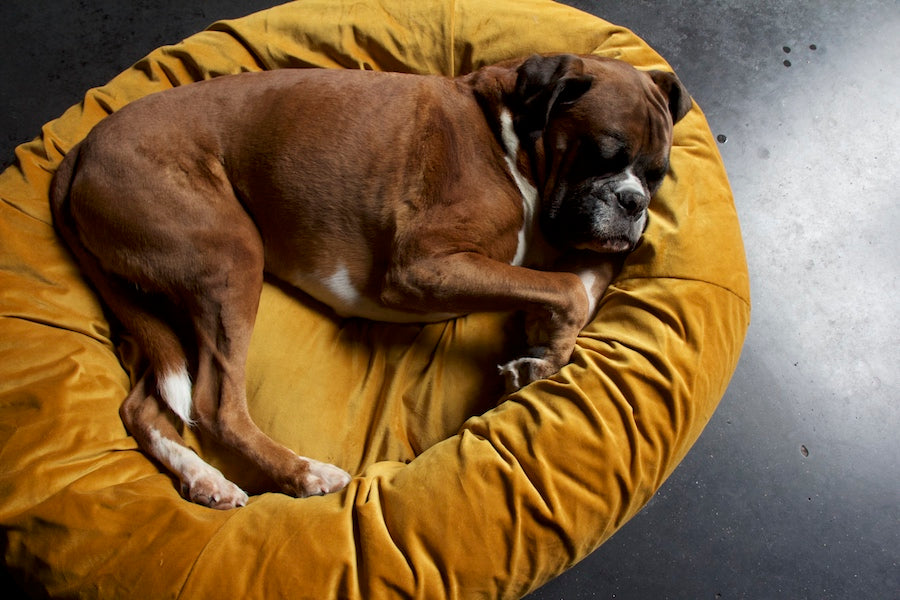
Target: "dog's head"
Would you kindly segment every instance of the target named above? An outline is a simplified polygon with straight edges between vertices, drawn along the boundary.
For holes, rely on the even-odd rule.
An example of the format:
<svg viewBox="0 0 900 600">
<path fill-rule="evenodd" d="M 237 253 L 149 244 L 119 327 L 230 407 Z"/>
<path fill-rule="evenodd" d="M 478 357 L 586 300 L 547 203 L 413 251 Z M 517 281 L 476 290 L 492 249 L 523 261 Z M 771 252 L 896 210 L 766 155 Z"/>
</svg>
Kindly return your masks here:
<svg viewBox="0 0 900 600">
<path fill-rule="evenodd" d="M 604 252 L 623 252 L 635 247 L 645 227 L 650 198 L 660 185 L 667 172 L 673 125 L 689 111 L 692 105 L 690 96 L 674 74 L 661 71 L 642 72 L 621 61 L 587 56 L 532 56 L 517 67 L 515 91 L 509 101 L 513 108 L 515 130 L 530 158 L 534 177 L 542 198 L 541 227 L 549 241 L 560 248 L 576 248 Z"/>
</svg>

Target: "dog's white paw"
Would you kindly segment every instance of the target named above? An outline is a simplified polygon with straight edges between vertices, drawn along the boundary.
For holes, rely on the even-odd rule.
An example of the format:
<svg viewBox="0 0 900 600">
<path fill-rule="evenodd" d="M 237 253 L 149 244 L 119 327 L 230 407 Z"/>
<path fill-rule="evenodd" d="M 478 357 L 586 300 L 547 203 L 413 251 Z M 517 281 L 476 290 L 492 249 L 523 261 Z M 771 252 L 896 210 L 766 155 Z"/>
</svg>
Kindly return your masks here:
<svg viewBox="0 0 900 600">
<path fill-rule="evenodd" d="M 247 494 L 239 487 L 227 479 L 217 470 L 210 468 L 209 472 L 205 473 L 189 482 L 182 482 L 182 492 L 184 496 L 194 503 L 221 510 L 225 510 L 245 506 L 249 499 Z"/>
<path fill-rule="evenodd" d="M 506 393 L 510 394 L 533 382 L 547 377 L 555 373 L 559 369 L 552 363 L 542 358 L 528 357 L 523 357 L 509 362 L 499 368 L 500 373 L 504 378 L 506 386 Z"/>
<path fill-rule="evenodd" d="M 302 497 L 328 494 L 339 491 L 348 485 L 351 479 L 350 474 L 336 466 L 307 458 L 300 457 L 309 463 L 309 468 L 303 480 L 303 490 L 301 494 Z"/>
<path fill-rule="evenodd" d="M 180 478 L 182 495 L 187 499 L 195 503 L 212 508 L 224 510 L 246 505 L 249 497 L 242 489 L 227 479 L 219 470 L 205 462 L 202 458 L 189 448 L 173 439 L 164 437 L 157 431 L 151 428 L 151 454 L 172 470 Z"/>
</svg>

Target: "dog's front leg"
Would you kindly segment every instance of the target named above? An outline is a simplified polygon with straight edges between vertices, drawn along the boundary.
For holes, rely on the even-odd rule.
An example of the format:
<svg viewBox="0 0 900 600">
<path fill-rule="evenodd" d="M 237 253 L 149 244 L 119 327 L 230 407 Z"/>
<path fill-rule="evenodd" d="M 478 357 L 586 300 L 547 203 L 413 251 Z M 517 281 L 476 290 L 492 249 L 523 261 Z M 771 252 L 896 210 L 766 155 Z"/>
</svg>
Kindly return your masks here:
<svg viewBox="0 0 900 600">
<path fill-rule="evenodd" d="M 602 255 L 591 252 L 578 252 L 563 256 L 554 266 L 555 271 L 575 274 L 581 282 L 589 303 L 586 319 L 578 329 L 582 329 L 595 318 L 602 297 L 616 273 L 621 267 L 622 255 Z M 528 356 L 515 359 L 501 366 L 500 371 L 505 380 L 507 394 L 511 393 L 532 382 L 546 377 L 556 372 L 559 368 L 546 358 L 547 343 L 552 334 L 547 331 L 545 322 L 526 313 L 525 327 L 527 340 L 530 346 Z"/>
<path fill-rule="evenodd" d="M 464 252 L 446 256 L 421 259 L 391 272 L 381 298 L 387 306 L 403 310 L 420 310 L 424 306 L 437 311 L 458 314 L 482 311 L 504 311 L 523 310 L 527 317 L 529 343 L 539 355 L 520 358 L 505 365 L 501 370 L 510 387 L 517 388 L 558 371 L 570 359 L 579 332 L 591 317 L 595 302 L 588 294 L 588 287 L 580 275 L 574 272 L 547 272 L 509 265 L 472 252 Z"/>
</svg>

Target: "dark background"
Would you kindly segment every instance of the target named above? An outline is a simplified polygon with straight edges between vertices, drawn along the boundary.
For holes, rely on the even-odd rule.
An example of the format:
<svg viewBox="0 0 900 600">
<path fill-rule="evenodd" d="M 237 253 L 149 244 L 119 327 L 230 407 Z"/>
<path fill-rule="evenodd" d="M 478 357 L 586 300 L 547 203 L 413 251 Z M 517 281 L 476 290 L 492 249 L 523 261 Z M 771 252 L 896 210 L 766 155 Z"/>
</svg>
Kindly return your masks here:
<svg viewBox="0 0 900 600">
<path fill-rule="evenodd" d="M 599 598 L 634 599 L 900 599 L 900 446 L 896 431 L 900 422 L 900 325 L 898 319 L 900 136 L 900 7 L 896 0 L 848 1 L 661 1 L 626 1 L 573 1 L 568 3 L 635 31 L 668 59 L 707 115 L 729 173 L 745 238 L 753 291 L 753 319 L 740 364 L 722 404 L 691 453 L 645 509 L 593 555 L 531 596 L 531 600 Z M 14 147 L 38 134 L 42 125 L 79 101 L 87 88 L 103 84 L 157 46 L 177 42 L 219 19 L 237 17 L 272 5 L 266 0 L 139 0 L 4 0 L 0 5 L 0 167 L 12 163 Z"/>
</svg>

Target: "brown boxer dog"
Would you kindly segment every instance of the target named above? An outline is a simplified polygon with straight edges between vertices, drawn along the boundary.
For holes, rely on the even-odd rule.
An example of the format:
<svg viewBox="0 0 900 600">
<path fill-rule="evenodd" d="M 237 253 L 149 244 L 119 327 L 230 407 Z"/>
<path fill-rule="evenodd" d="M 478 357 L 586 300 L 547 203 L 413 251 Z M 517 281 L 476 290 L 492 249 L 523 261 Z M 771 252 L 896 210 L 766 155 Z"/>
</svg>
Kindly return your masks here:
<svg viewBox="0 0 900 600">
<path fill-rule="evenodd" d="M 50 195 L 57 229 L 113 313 L 138 342 L 150 365 L 120 407 L 121 418 L 140 446 L 178 476 L 187 499 L 219 509 L 245 505 L 248 495 L 188 449 L 170 414 L 212 436 L 254 463 L 284 492 L 298 497 L 340 491 L 351 479 L 342 469 L 297 455 L 269 438 L 251 421 L 246 404 L 244 367 L 265 271 L 331 306 L 340 315 L 394 322 L 434 322 L 476 311 L 523 310 L 532 351 L 500 368 L 511 390 L 554 373 L 570 359 L 579 331 L 592 318 L 597 301 L 613 275 L 607 256 L 632 249 L 643 233 L 650 198 L 667 173 L 673 125 L 691 108 L 691 99 L 673 73 L 640 72 L 622 62 L 591 56 L 553 55 L 508 61 L 458 78 L 342 70 L 281 70 L 224 77 L 155 94 L 129 104 L 104 120 L 61 162 Z M 560 258 L 586 252 L 595 258 L 566 269 L 553 268 Z"/>
</svg>

